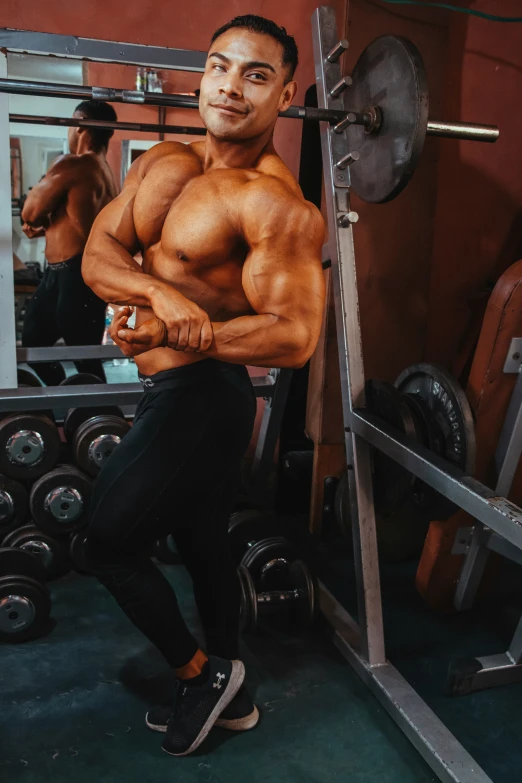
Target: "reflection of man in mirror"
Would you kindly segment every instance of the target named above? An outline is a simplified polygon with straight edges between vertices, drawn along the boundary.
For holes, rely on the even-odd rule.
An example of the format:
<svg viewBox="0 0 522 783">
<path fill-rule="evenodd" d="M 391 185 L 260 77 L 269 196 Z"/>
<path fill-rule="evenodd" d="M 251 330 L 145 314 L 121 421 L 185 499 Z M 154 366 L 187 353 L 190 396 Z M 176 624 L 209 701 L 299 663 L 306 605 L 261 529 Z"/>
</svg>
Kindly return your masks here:
<svg viewBox="0 0 522 783">
<path fill-rule="evenodd" d="M 97 215 L 117 194 L 117 187 L 106 157 L 113 130 L 75 127 L 69 129 L 68 139 L 70 154 L 59 157 L 39 183 L 29 192 L 22 211 L 24 233 L 30 238 L 45 236 L 47 265 L 41 282 L 27 307 L 22 334 L 22 345 L 26 347 L 52 346 L 61 338 L 68 345 L 89 345 L 100 344 L 104 333 L 106 304 L 83 282 L 81 271 L 82 254 L 92 225 Z M 73 118 L 114 121 L 118 118 L 110 104 L 94 100 L 80 103 L 74 113 Z M 57 385 L 63 377 L 63 371 L 57 363 L 35 364 L 33 368 L 47 385 Z M 83 360 L 75 363 L 79 371 L 92 373 L 105 380 L 101 360 Z"/>
</svg>

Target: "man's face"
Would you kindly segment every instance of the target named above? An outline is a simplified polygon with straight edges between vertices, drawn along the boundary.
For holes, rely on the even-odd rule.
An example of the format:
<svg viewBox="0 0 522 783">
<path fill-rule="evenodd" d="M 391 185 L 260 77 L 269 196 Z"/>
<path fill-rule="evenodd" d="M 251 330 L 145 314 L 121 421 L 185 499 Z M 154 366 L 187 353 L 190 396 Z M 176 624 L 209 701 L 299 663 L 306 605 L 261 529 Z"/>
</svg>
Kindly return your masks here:
<svg viewBox="0 0 522 783">
<path fill-rule="evenodd" d="M 297 86 L 293 81 L 285 85 L 287 66 L 282 63 L 283 48 L 278 41 L 267 35 L 254 33 L 242 28 L 232 28 L 218 38 L 211 44 L 201 85 L 199 110 L 205 126 L 212 135 L 223 141 L 237 141 L 251 139 L 262 135 L 274 125 L 279 111 L 285 110 L 292 102 Z"/>
</svg>

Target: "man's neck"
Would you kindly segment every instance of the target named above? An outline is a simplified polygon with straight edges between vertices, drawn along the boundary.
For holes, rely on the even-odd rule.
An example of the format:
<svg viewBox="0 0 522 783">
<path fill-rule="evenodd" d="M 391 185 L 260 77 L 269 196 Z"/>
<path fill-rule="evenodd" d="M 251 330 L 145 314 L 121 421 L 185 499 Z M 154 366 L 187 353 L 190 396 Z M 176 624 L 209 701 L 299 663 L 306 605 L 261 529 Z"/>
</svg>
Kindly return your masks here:
<svg viewBox="0 0 522 783">
<path fill-rule="evenodd" d="M 106 159 L 107 150 L 106 148 L 94 149 L 88 144 L 82 145 L 81 141 L 75 154 L 79 155 L 90 154 L 99 157 Z"/>
<path fill-rule="evenodd" d="M 275 152 L 273 141 L 273 131 L 272 129 L 260 137 L 254 139 L 234 141 L 233 142 L 220 140 L 208 133 L 205 139 L 204 158 L 203 166 L 204 170 L 229 168 L 234 169 L 253 169 L 262 155 Z"/>
</svg>

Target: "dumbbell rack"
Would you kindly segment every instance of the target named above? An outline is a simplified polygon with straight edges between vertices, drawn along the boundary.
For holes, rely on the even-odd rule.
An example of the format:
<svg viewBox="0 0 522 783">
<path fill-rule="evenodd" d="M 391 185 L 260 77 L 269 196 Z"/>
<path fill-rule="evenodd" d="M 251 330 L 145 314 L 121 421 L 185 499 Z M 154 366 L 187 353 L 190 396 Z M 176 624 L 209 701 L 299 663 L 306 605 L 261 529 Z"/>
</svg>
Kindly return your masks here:
<svg viewBox="0 0 522 783">
<path fill-rule="evenodd" d="M 371 447 L 378 449 L 463 509 L 516 548 L 522 549 L 522 510 L 477 481 L 454 468 L 422 446 L 416 445 L 365 409 L 365 384 L 353 233 L 353 223 L 357 218 L 350 209 L 350 168 L 335 165 L 350 154 L 345 132 L 337 133 L 327 122 L 321 122 L 321 142 L 329 241 L 323 252 L 323 259 L 330 259 L 338 339 L 347 468 L 354 546 L 358 607 L 358 622 L 351 617 L 324 585 L 320 585 L 322 613 L 332 627 L 337 646 L 441 780 L 463 783 L 485 783 L 491 780 L 434 713 L 386 658 L 385 651 L 370 451 Z M 339 57 L 347 46 L 338 38 L 334 9 L 322 6 L 314 12 L 312 19 L 315 68 L 319 109 L 345 109 L 344 96 L 333 89 L 342 79 Z M 352 166 L 358 166 L 356 155 Z"/>
</svg>

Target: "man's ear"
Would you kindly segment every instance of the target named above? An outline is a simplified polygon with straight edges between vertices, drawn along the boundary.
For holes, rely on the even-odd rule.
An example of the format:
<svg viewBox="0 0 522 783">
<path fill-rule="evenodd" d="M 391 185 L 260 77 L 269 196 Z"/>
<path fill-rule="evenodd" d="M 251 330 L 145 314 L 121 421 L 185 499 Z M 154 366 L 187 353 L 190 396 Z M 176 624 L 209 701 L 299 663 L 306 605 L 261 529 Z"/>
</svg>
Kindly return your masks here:
<svg viewBox="0 0 522 783">
<path fill-rule="evenodd" d="M 279 111 L 284 111 L 291 106 L 296 94 L 298 86 L 296 81 L 292 80 L 286 84 L 282 93 L 279 106 Z"/>
</svg>

